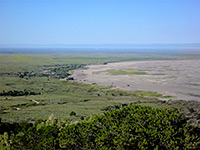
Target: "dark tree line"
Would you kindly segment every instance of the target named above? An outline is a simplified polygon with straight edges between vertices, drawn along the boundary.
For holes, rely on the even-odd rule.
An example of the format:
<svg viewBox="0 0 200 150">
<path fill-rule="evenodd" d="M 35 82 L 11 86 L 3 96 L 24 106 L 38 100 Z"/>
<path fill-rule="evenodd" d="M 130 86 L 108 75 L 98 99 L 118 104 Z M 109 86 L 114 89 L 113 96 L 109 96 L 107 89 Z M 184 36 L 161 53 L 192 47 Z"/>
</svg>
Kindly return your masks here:
<svg viewBox="0 0 200 150">
<path fill-rule="evenodd" d="M 38 93 L 30 91 L 25 89 L 26 90 L 21 91 L 11 90 L 6 92 L 6 91 L 1 92 L 0 95 L 1 96 L 21 96 L 36 95 L 41 95 L 41 93 Z"/>
</svg>

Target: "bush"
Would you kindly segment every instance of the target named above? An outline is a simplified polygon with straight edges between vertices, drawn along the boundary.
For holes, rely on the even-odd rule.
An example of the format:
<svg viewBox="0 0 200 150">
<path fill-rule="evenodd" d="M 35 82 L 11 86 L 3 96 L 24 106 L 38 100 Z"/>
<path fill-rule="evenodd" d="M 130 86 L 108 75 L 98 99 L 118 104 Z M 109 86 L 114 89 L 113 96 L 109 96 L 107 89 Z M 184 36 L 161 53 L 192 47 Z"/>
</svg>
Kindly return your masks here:
<svg viewBox="0 0 200 150">
<path fill-rule="evenodd" d="M 6 132 L 10 135 L 12 133 L 16 134 L 22 131 L 24 131 L 33 126 L 33 124 L 26 121 L 22 121 L 18 122 L 14 122 L 12 123 L 4 122 L 0 122 L 0 127 L 1 131 L 0 129 L 0 134 L 4 134 L 2 133 Z"/>
<path fill-rule="evenodd" d="M 121 149 L 167 149 L 198 149 L 200 146 L 200 128 L 188 125 L 185 117 L 176 110 L 158 109 L 134 105 L 116 110 L 112 110 L 101 115 L 98 115 L 92 118 L 75 123 L 53 121 L 51 125 L 46 121 L 30 127 L 28 129 L 19 131 L 9 136 L 5 132 L 0 136 L 1 142 L 0 148 L 4 149 L 8 147 L 12 149 Z M 74 111 L 69 114 L 76 114 Z"/>
<path fill-rule="evenodd" d="M 121 110 L 115 110 L 105 113 L 104 115 L 96 116 L 92 121 L 88 122 L 79 123 L 75 125 L 65 127 L 61 129 L 58 137 L 61 147 L 71 149 L 75 148 L 76 149 L 183 149 L 192 148 L 196 147 L 200 145 L 200 137 L 193 130 L 199 130 L 199 128 L 188 128 L 186 118 L 177 112 L 177 110 L 172 111 L 165 109 L 154 109 L 150 107 L 135 106 L 125 107 Z M 188 139 L 186 143 L 185 139 Z M 188 130 L 190 131 L 188 135 Z"/>
<path fill-rule="evenodd" d="M 4 91 L 0 93 L 0 96 L 22 96 L 35 95 L 41 95 L 41 93 L 36 93 L 25 89 L 24 91 L 20 91 L 12 90 L 14 91 L 11 90 L 7 92 Z"/>
<path fill-rule="evenodd" d="M 70 116 L 76 116 L 76 114 L 73 110 L 70 114 Z"/>
<path fill-rule="evenodd" d="M 195 112 L 194 108 L 190 107 L 192 108 L 188 108 L 189 112 L 191 113 Z"/>
<path fill-rule="evenodd" d="M 26 131 L 23 132 L 23 134 L 17 134 L 14 139 L 11 146 L 12 149 L 46 149 L 50 150 L 53 149 L 58 148 L 58 144 L 56 140 L 58 132 L 59 132 L 58 127 L 54 125 L 50 126 L 44 126 L 38 130 L 37 130 L 35 126 L 30 128 Z"/>
</svg>

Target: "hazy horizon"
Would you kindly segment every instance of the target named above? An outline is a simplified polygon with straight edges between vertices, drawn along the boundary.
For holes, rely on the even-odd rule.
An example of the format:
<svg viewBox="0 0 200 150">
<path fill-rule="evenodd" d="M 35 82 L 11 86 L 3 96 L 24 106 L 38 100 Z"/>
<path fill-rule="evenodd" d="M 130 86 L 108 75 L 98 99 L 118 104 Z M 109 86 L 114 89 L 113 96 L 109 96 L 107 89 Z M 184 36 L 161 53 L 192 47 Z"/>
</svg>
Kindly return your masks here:
<svg viewBox="0 0 200 150">
<path fill-rule="evenodd" d="M 200 55 L 200 43 L 196 43 L 194 44 L 61 44 L 41 45 L 8 45 L 0 46 L 0 53 L 44 53 L 48 52 L 53 53 L 62 52 L 60 53 L 67 52 L 87 52 L 114 53 L 154 53 L 183 54 L 195 54 Z"/>
</svg>

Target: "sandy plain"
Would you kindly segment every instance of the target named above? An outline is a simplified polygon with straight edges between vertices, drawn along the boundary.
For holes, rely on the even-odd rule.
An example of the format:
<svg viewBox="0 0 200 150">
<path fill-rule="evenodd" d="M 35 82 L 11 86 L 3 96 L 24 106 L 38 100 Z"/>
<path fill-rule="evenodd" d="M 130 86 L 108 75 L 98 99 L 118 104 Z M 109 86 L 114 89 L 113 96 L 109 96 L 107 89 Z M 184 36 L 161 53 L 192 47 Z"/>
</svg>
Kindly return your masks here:
<svg viewBox="0 0 200 150">
<path fill-rule="evenodd" d="M 125 62 L 109 63 L 105 65 L 89 65 L 86 69 L 82 69 L 74 70 L 73 75 L 75 81 L 92 84 L 93 83 L 100 85 L 111 86 L 119 89 L 133 91 L 140 90 L 149 91 L 153 91 L 161 93 L 164 95 L 169 95 L 174 97 L 172 98 L 167 98 L 163 100 L 173 99 L 174 100 L 193 100 L 200 101 L 200 60 L 164 60 L 162 61 L 133 61 Z M 141 71 L 147 73 L 140 75 L 136 74 L 116 75 L 111 75 L 107 70 L 123 70 L 125 69 L 132 69 Z"/>
</svg>

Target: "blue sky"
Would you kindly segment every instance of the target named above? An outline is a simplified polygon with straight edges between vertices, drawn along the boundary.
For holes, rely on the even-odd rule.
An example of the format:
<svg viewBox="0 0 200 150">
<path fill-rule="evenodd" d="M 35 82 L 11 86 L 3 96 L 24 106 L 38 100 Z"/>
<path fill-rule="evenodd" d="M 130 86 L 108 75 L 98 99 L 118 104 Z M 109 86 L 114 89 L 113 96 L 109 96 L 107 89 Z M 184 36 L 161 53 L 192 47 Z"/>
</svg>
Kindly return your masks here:
<svg viewBox="0 0 200 150">
<path fill-rule="evenodd" d="M 9 44 L 86 44 L 112 44 L 131 43 L 135 44 L 148 43 L 200 43 L 200 0 L 0 0 L 0 45 Z"/>
</svg>

